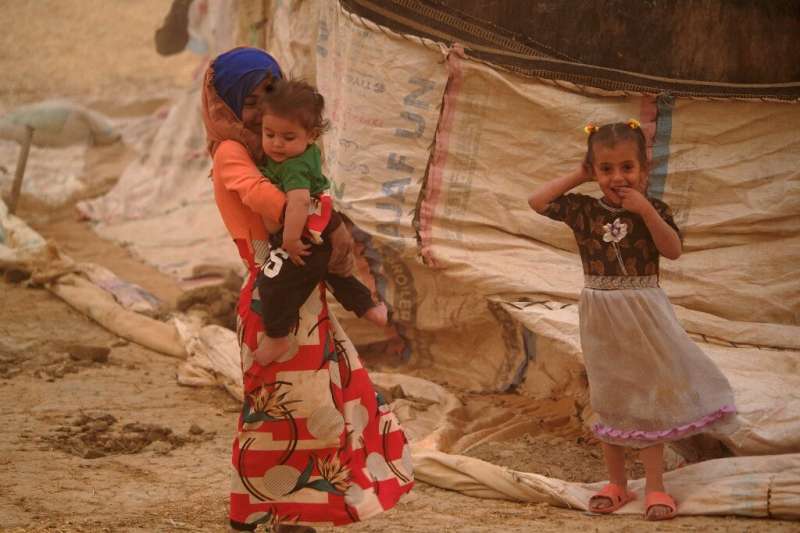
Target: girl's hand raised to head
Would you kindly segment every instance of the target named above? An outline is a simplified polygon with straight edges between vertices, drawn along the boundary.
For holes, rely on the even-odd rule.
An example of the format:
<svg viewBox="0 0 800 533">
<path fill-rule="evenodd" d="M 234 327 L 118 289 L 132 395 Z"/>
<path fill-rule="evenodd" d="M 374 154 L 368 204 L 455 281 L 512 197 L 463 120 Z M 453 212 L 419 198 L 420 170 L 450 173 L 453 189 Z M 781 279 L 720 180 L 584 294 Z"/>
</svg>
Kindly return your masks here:
<svg viewBox="0 0 800 533">
<path fill-rule="evenodd" d="M 631 187 L 624 187 L 617 190 L 617 193 L 620 198 L 622 207 L 629 211 L 640 215 L 644 215 L 646 210 L 652 209 L 651 204 L 641 192 Z"/>
<path fill-rule="evenodd" d="M 530 207 L 538 213 L 543 213 L 548 204 L 563 194 L 585 182 L 591 181 L 592 177 L 588 165 L 582 163 L 578 168 L 570 174 L 553 179 L 537 187 L 529 198 L 528 202 Z"/>
</svg>

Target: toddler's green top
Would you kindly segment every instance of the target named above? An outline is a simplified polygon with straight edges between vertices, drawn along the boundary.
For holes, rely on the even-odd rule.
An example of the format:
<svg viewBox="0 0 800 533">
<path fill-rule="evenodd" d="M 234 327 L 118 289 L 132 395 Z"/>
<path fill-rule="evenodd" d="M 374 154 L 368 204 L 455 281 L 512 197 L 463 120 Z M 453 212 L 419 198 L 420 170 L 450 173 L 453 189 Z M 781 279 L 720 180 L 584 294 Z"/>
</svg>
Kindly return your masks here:
<svg viewBox="0 0 800 533">
<path fill-rule="evenodd" d="M 308 189 L 311 196 L 315 196 L 330 188 L 330 181 L 322 174 L 321 165 L 321 154 L 317 145 L 312 144 L 300 155 L 281 162 L 276 162 L 267 156 L 258 167 L 262 174 L 283 191 L 286 192 L 297 189 Z"/>
</svg>

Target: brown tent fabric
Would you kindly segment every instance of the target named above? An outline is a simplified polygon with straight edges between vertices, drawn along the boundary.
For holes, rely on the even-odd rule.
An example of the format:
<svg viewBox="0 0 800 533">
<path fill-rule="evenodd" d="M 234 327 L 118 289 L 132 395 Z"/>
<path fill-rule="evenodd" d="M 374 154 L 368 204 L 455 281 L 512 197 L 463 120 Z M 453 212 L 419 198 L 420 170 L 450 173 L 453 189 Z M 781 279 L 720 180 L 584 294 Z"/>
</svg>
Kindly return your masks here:
<svg viewBox="0 0 800 533">
<path fill-rule="evenodd" d="M 685 97 L 798 101 L 800 97 L 800 80 L 797 76 L 771 83 L 768 76 L 786 77 L 788 73 L 799 73 L 791 52 L 800 26 L 800 6 L 796 2 L 780 6 L 749 4 L 731 6 L 720 0 L 698 4 L 629 5 L 619 2 L 555 2 L 547 3 L 494 2 L 490 4 L 468 0 L 341 0 L 346 10 L 398 32 L 463 46 L 470 57 L 522 76 L 628 93 L 663 94 Z M 755 83 L 732 83 L 699 77 L 711 71 L 738 73 L 737 64 L 744 59 L 749 60 L 750 75 L 759 77 Z M 675 55 L 683 51 L 691 55 L 697 76 L 691 79 L 663 70 L 675 60 L 681 68 L 688 68 Z M 749 44 L 743 48 L 735 33 L 745 27 L 751 30 L 750 39 L 757 40 L 758 49 Z M 698 32 L 705 32 L 706 48 L 694 46 Z M 612 48 L 607 37 L 613 26 L 617 48 Z M 766 61 L 755 52 L 769 49 L 772 61 Z M 578 56 L 601 58 L 606 62 L 581 61 Z M 646 64 L 652 72 L 644 74 L 633 66 Z M 707 20 L 716 18 L 714 33 L 709 33 Z M 522 32 L 513 30 L 524 20 L 529 21 Z M 630 53 L 635 45 L 648 53 Z M 587 34 L 587 20 L 591 20 L 593 34 Z M 628 16 L 612 16 L 623 10 Z"/>
</svg>

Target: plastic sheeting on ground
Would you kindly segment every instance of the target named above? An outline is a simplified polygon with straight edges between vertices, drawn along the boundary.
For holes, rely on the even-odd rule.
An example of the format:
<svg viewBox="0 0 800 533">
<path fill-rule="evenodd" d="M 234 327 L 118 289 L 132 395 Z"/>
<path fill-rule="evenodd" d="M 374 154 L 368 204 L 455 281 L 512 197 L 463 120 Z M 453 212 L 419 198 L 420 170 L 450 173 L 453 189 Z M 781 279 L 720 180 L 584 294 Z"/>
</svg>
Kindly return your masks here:
<svg viewBox="0 0 800 533">
<path fill-rule="evenodd" d="M 79 145 L 54 149 L 31 146 L 21 189 L 21 198 L 34 200 L 47 206 L 57 206 L 65 203 L 86 189 L 85 183 L 81 179 L 86 167 L 87 146 Z M 16 142 L 0 142 L 0 165 L 6 169 L 7 173 L 0 173 L 0 190 L 10 193 L 21 148 Z"/>
<path fill-rule="evenodd" d="M 26 125 L 34 128 L 31 146 L 21 191 L 22 196 L 51 206 L 64 204 L 87 188 L 81 177 L 85 170 L 85 162 L 88 146 L 112 144 L 120 139 L 120 131 L 106 116 L 67 100 L 48 100 L 16 108 L 0 117 L 0 168 L 4 167 L 5 172 L 0 172 L 0 189 L 10 190 L 21 149 L 20 145 L 26 137 Z"/>
<path fill-rule="evenodd" d="M 542 502 L 562 507 L 587 510 L 588 498 L 602 487 L 603 483 L 573 483 L 532 473 L 517 472 L 470 457 L 448 453 L 466 447 L 457 445 L 457 439 L 469 438 L 475 446 L 488 427 L 503 425 L 497 418 L 530 424 L 530 420 L 520 422 L 516 408 L 496 409 L 483 428 L 470 427 L 458 419 L 461 402 L 443 388 L 429 381 L 404 375 L 373 373 L 369 375 L 378 390 L 397 397 L 390 403 L 411 440 L 416 478 L 431 484 L 481 498 L 507 499 L 525 502 Z M 681 515 L 710 514 L 800 519 L 800 454 L 792 454 L 718 459 L 688 466 L 666 473 L 665 480 L 678 503 Z M 189 357 L 179 370 L 178 381 L 188 385 L 223 385 L 236 397 L 241 399 L 241 370 L 238 364 L 238 351 L 234 332 L 215 326 L 200 327 L 178 321 L 178 327 L 188 347 Z M 630 489 L 638 494 L 638 499 L 617 512 L 626 514 L 643 513 L 644 479 L 630 481 Z M 495 432 L 494 438 L 502 437 Z"/>
<path fill-rule="evenodd" d="M 26 135 L 25 130 L 28 126 L 33 128 L 32 144 L 41 147 L 64 147 L 79 144 L 110 144 L 120 139 L 120 134 L 108 118 L 99 113 L 67 100 L 47 100 L 32 104 L 21 106 L 0 117 L 0 139 L 22 142 Z"/>
<path fill-rule="evenodd" d="M 47 258 L 47 243 L 39 234 L 32 229 L 20 218 L 9 213 L 7 205 L 0 199 L 0 267 L 7 268 L 20 264 L 35 262 Z"/>
<path fill-rule="evenodd" d="M 176 357 L 184 357 L 186 352 L 174 326 L 146 316 L 141 313 L 154 314 L 157 308 L 158 300 L 137 285 L 121 280 L 106 268 L 88 263 L 76 263 L 66 256 L 60 256 L 56 248 L 48 246 L 47 242 L 34 230 L 16 216 L 8 214 L 6 204 L 0 200 L 0 270 L 12 268 L 27 270 L 32 273 L 32 278 L 44 284 L 46 288 L 69 304 L 107 329 L 122 337 L 164 354 Z"/>
<path fill-rule="evenodd" d="M 156 297 L 138 285 L 121 279 L 108 269 L 99 265 L 91 263 L 79 263 L 75 268 L 95 285 L 112 294 L 117 302 L 125 309 L 149 316 L 153 316 L 158 313 L 161 303 Z"/>
<path fill-rule="evenodd" d="M 718 459 L 688 466 L 665 474 L 665 483 L 678 504 L 680 515 L 735 515 L 768 518 L 800 519 L 800 453 L 782 455 Z M 474 458 L 412 448 L 416 478 L 431 484 L 480 498 L 508 499 L 524 502 L 542 502 L 561 507 L 588 510 L 588 500 L 604 483 L 584 484 L 566 482 L 533 473 L 515 472 Z M 637 499 L 620 509 L 616 514 L 642 514 L 644 510 L 644 479 L 629 481 L 629 489 L 637 494 Z"/>
<path fill-rule="evenodd" d="M 171 325 L 135 312 L 126 310 L 118 304 L 113 295 L 82 277 L 74 274 L 66 274 L 47 286 L 49 290 L 64 300 L 73 307 L 117 335 L 158 352 L 175 357 L 185 357 L 185 350 L 174 327 Z"/>
</svg>

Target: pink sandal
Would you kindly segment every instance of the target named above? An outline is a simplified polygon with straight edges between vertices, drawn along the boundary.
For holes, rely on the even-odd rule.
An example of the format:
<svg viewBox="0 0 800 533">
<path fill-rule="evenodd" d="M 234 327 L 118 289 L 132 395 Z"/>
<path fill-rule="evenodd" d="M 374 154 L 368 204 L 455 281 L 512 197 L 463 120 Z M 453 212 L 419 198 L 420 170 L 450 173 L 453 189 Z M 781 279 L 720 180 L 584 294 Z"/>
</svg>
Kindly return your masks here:
<svg viewBox="0 0 800 533">
<path fill-rule="evenodd" d="M 589 499 L 589 511 L 595 513 L 608 514 L 617 510 L 636 498 L 634 493 L 626 490 L 615 484 L 609 483 Z M 592 501 L 601 498 L 608 499 L 612 504 L 607 507 L 597 508 L 592 506 Z"/>
<path fill-rule="evenodd" d="M 677 506 L 674 499 L 668 494 L 664 492 L 654 491 L 646 494 L 645 509 L 645 519 L 649 521 L 667 520 L 675 517 L 677 513 Z M 660 517 L 652 518 L 648 516 L 651 509 L 656 506 L 662 506 L 669 509 L 668 513 Z"/>
</svg>

